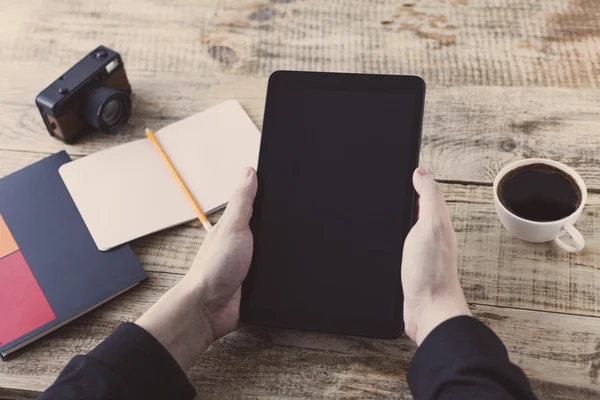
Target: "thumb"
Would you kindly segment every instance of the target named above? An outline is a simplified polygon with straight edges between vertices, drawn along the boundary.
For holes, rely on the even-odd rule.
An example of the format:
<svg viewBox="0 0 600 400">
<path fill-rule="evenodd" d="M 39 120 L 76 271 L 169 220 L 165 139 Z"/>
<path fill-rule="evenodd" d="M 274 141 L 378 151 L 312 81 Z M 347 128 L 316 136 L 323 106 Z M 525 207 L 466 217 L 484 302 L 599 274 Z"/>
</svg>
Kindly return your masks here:
<svg viewBox="0 0 600 400">
<path fill-rule="evenodd" d="M 253 168 L 247 167 L 243 171 L 241 179 L 225 210 L 223 217 L 225 224 L 230 228 L 236 230 L 244 229 L 248 226 L 252 213 L 254 200 L 256 195 L 258 183 L 256 173 Z"/>
<path fill-rule="evenodd" d="M 413 175 L 413 184 L 420 197 L 419 200 L 419 219 L 426 218 L 431 218 L 440 213 L 446 213 L 446 206 L 443 194 L 437 182 L 429 174 L 426 169 L 420 167 L 416 169 Z"/>
</svg>

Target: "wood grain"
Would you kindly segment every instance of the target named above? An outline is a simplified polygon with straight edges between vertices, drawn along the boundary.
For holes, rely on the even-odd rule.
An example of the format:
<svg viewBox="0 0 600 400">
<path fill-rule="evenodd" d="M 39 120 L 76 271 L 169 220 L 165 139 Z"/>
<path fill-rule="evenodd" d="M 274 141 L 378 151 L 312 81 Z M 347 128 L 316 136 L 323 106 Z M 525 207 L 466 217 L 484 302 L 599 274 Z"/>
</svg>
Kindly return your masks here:
<svg viewBox="0 0 600 400">
<path fill-rule="evenodd" d="M 437 179 L 490 184 L 497 172 L 508 163 L 522 158 L 537 157 L 549 158 L 568 164 L 579 172 L 590 189 L 600 191 L 600 123 L 595 110 L 600 101 L 600 92 L 592 89 L 474 87 L 430 87 L 427 94 L 422 146 L 422 164 L 429 167 Z M 256 124 L 261 128 L 267 78 L 244 77 L 228 75 L 211 75 L 201 76 L 165 73 L 157 74 L 142 73 L 133 75 L 131 79 L 134 90 L 132 119 L 125 130 L 117 135 L 89 134 L 75 145 L 67 145 L 50 137 L 44 128 L 39 112 L 31 103 L 37 89 L 44 86 L 41 73 L 26 83 L 9 80 L 0 81 L 0 117 L 4 123 L 0 127 L 0 149 L 49 153 L 64 149 L 73 155 L 84 155 L 144 136 L 144 125 L 156 130 L 177 120 L 193 114 L 231 98 L 238 99 Z M 0 74 L 13 75 L 18 71 L 0 66 Z M 44 72 L 48 82 L 61 71 Z M 156 99 L 156 93 L 161 93 L 160 101 Z M 32 67 L 28 72 L 37 75 Z"/>
<path fill-rule="evenodd" d="M 460 279 L 476 315 L 500 334 L 514 360 L 528 372 L 537 395 L 545 399 L 599 399 L 600 343 L 600 271 L 600 147 L 598 113 L 600 77 L 600 2 L 593 0 L 382 0 L 367 2 L 360 0 L 176 0 L 82 2 L 78 0 L 4 0 L 0 17 L 0 177 L 65 148 L 75 158 L 144 136 L 143 127 L 159 128 L 230 98 L 238 98 L 255 123 L 261 127 L 267 76 L 276 69 L 318 70 L 421 75 L 428 85 L 421 161 L 443 185 L 452 210 L 459 248 Z M 391 341 L 246 327 L 214 344 L 189 374 L 201 398 L 410 398 L 404 375 L 415 348 L 406 338 Z M 133 321 L 187 271 L 206 233 L 193 222 L 132 242 L 132 247 L 151 276 L 150 281 L 22 351 L 12 361 L 0 363 L 0 398 L 31 399 L 44 389 L 73 355 L 89 351 L 122 321 Z M 592 192 L 578 226 L 587 240 L 587 248 L 580 254 L 561 253 L 547 244 L 529 245 L 507 235 L 494 213 L 490 184 L 502 165 L 527 157 L 547 157 L 566 163 L 580 172 Z M 72 147 L 48 137 L 33 102 L 35 95 L 99 43 L 121 51 L 133 88 L 133 117 L 123 132 L 117 135 L 91 134 Z M 214 224 L 221 214 L 208 216 Z"/>
<path fill-rule="evenodd" d="M 583 214 L 576 226 L 586 239 L 586 247 L 581 253 L 571 254 L 556 248 L 550 243 L 530 244 L 511 236 L 500 223 L 494 208 L 491 187 L 443 184 L 449 205 L 453 211 L 453 220 L 458 242 L 458 266 L 461 280 L 467 299 L 471 303 L 594 316 L 600 316 L 600 223 L 600 194 L 590 194 Z M 132 243 L 132 247 L 147 270 L 159 272 L 185 273 L 191 264 L 205 234 L 196 222 L 140 239 Z M 218 215 L 212 215 L 211 221 L 217 220 Z"/>
<path fill-rule="evenodd" d="M 189 375 L 201 398 L 279 398 L 290 397 L 329 398 L 380 398 L 409 399 L 410 395 L 404 376 L 415 350 L 414 344 L 405 337 L 391 341 L 246 326 L 214 344 L 195 365 Z M 600 395 L 598 383 L 600 336 L 599 318 L 574 316 L 482 306 L 473 306 L 474 314 L 498 333 L 507 346 L 512 360 L 522 366 L 531 378 L 537 394 L 544 399 L 566 398 L 592 399 Z M 72 356 L 88 351 L 106 337 L 122 321 L 133 321 L 180 279 L 180 275 L 150 272 L 150 280 L 86 316 L 21 351 L 9 361 L 0 364 L 0 397 L 25 389 L 34 393 L 45 389 Z"/>
<path fill-rule="evenodd" d="M 24 0 L 4 2 L 0 26 L 0 58 L 5 63 L 20 66 L 28 63 L 50 67 L 72 63 L 101 42 L 122 52 L 131 70 L 203 74 L 214 71 L 237 75 L 264 76 L 277 69 L 325 70 L 422 75 L 429 84 L 444 85 L 599 87 L 600 65 L 598 57 L 600 29 L 600 3 L 593 0 L 419 0 L 366 2 L 362 0 L 228 0 L 128 1 L 82 2 L 75 0 Z"/>
<path fill-rule="evenodd" d="M 447 200 L 453 211 L 454 227 L 457 233 L 459 270 L 463 287 L 469 302 L 484 304 L 600 316 L 600 226 L 597 222 L 600 218 L 600 194 L 590 194 L 582 216 L 576 226 L 586 239 L 586 247 L 582 252 L 575 254 L 562 251 L 550 243 L 530 244 L 511 236 L 500 223 L 494 208 L 491 187 L 456 185 L 444 185 Z"/>
</svg>

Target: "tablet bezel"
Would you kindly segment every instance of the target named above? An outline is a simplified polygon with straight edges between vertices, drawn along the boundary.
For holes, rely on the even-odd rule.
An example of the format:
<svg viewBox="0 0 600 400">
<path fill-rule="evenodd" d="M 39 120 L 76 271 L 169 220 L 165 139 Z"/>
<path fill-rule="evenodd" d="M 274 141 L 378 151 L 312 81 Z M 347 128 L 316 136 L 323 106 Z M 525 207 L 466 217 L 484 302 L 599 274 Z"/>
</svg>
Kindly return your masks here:
<svg viewBox="0 0 600 400">
<path fill-rule="evenodd" d="M 411 133 L 410 166 L 413 170 L 418 167 L 425 94 L 425 83 L 420 77 L 412 76 L 308 72 L 290 71 L 276 71 L 270 76 L 268 85 L 261 142 L 261 153 L 269 134 L 269 106 L 276 93 L 282 90 L 298 88 L 305 89 L 365 92 L 405 93 L 415 95 L 415 111 L 413 115 L 413 129 Z M 249 273 L 242 287 L 242 298 L 240 308 L 240 318 L 244 323 L 292 329 L 307 330 L 390 339 L 400 336 L 403 330 L 403 296 L 401 282 L 401 266 L 398 267 L 398 280 L 394 320 L 384 321 L 359 319 L 301 312 L 293 312 L 289 310 L 270 310 L 251 308 L 246 299 L 251 295 L 253 288 L 251 282 L 255 266 L 251 265 Z M 404 239 L 415 221 L 416 201 L 417 197 L 412 184 L 412 180 L 408 179 L 406 190 L 410 197 L 406 203 L 410 205 L 404 216 L 403 227 Z M 256 204 L 261 201 L 260 183 L 261 179 L 261 158 L 259 154 L 258 168 L 259 192 L 255 201 L 254 212 L 250 225 L 253 235 L 260 231 L 260 211 Z"/>
</svg>

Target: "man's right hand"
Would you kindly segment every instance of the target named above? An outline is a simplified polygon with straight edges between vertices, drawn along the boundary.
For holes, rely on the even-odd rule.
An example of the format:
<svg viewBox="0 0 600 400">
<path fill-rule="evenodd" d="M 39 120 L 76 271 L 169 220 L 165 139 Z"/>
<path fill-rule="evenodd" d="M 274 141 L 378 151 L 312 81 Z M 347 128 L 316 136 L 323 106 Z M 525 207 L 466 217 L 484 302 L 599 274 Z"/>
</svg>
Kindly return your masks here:
<svg viewBox="0 0 600 400">
<path fill-rule="evenodd" d="M 418 221 L 407 236 L 404 246 L 402 266 L 402 282 L 404 294 L 404 312 L 405 330 L 408 336 L 419 345 L 430 332 L 441 323 L 453 317 L 461 315 L 471 315 L 458 278 L 456 259 L 456 240 L 450 217 L 450 211 L 439 186 L 423 168 L 418 168 L 413 175 L 413 184 L 420 197 Z"/>
</svg>

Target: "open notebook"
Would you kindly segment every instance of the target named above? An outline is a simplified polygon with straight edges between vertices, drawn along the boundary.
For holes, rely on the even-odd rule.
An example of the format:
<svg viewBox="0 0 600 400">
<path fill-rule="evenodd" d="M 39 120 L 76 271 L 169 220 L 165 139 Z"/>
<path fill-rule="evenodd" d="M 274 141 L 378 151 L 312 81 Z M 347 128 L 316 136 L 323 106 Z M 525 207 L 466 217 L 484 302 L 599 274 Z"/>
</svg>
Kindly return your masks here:
<svg viewBox="0 0 600 400">
<path fill-rule="evenodd" d="M 141 139 L 101 151 L 64 165 L 59 172 L 94 240 L 99 250 L 107 250 L 148 234 L 190 221 L 196 218 L 191 206 L 148 139 Z M 244 166 L 256 167 L 260 141 L 260 132 L 237 101 L 231 100 L 160 129 L 155 135 L 204 212 L 208 214 L 225 206 L 238 183 Z"/>
</svg>

